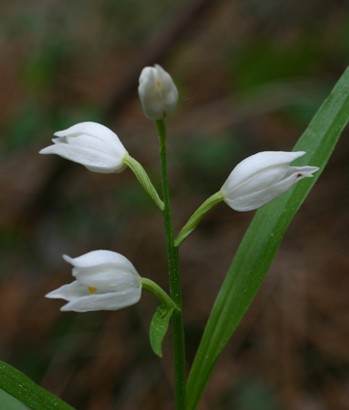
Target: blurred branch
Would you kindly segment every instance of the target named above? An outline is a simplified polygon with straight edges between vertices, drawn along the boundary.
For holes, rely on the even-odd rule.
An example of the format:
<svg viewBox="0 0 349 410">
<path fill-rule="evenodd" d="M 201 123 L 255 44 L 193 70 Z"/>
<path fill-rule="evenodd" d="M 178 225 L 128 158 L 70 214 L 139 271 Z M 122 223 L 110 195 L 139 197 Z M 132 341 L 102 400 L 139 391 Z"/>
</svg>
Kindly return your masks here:
<svg viewBox="0 0 349 410">
<path fill-rule="evenodd" d="M 125 105 L 127 101 L 135 97 L 135 90 L 141 70 L 145 66 L 160 62 L 171 53 L 173 47 L 177 44 L 184 38 L 188 39 L 189 35 L 192 34 L 211 8 L 215 7 L 221 3 L 220 1 L 206 0 L 193 0 L 179 11 L 167 25 L 165 30 L 157 34 L 156 37 L 148 41 L 138 53 L 139 57 L 131 63 L 129 69 L 127 69 L 123 79 L 119 82 L 119 86 L 115 91 L 110 99 L 102 110 L 102 116 L 108 121 L 115 117 Z M 57 161 L 48 172 L 48 176 L 35 197 L 31 202 L 27 204 L 19 218 L 26 226 L 34 224 L 36 219 L 42 215 L 45 210 L 49 208 L 56 196 L 55 194 L 60 180 L 67 177 L 71 169 L 71 164 L 61 161 Z"/>
<path fill-rule="evenodd" d="M 166 25 L 166 29 L 148 42 L 140 52 L 137 60 L 132 62 L 131 66 L 124 78 L 120 83 L 119 87 L 105 107 L 104 112 L 107 119 L 112 118 L 121 108 L 127 100 L 134 97 L 135 84 L 137 84 L 140 73 L 143 67 L 162 61 L 170 54 L 174 46 L 180 42 L 184 38 L 188 39 L 189 35 L 193 33 L 196 27 L 207 14 L 211 7 L 219 5 L 220 1 L 206 0 L 193 0 L 174 16 L 172 20 Z"/>
</svg>

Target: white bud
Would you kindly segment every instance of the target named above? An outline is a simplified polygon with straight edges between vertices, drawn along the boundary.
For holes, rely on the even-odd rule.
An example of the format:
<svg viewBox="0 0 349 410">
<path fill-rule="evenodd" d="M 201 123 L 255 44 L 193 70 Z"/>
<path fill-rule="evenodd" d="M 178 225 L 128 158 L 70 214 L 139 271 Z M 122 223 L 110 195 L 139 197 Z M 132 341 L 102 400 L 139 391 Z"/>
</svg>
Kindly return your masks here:
<svg viewBox="0 0 349 410">
<path fill-rule="evenodd" d="M 76 280 L 68 285 L 64 285 L 46 295 L 47 298 L 55 298 L 67 300 L 69 302 L 60 309 L 63 311 L 68 311 L 83 312 L 101 310 L 118 310 L 136 303 L 140 300 L 142 285 L 140 276 L 130 261 L 122 255 L 118 253 L 106 250 L 95 250 L 74 259 L 65 255 L 62 257 L 73 266 L 72 273 Z"/>
<path fill-rule="evenodd" d="M 124 159 L 127 154 L 126 150 L 115 133 L 108 128 L 100 124 L 93 122 L 83 122 L 72 126 L 65 130 L 54 133 L 57 138 L 53 139 L 54 144 L 45 148 L 40 151 L 41 154 L 55 154 L 84 166 L 91 171 L 99 173 L 109 173 L 120 172 L 125 168 Z"/>
<path fill-rule="evenodd" d="M 247 158 L 238 164 L 233 170 L 223 185 L 221 191 L 224 196 L 224 201 L 233 209 L 237 211 L 250 211 L 258 208 L 282 194 L 303 178 L 312 177 L 314 172 L 318 171 L 319 167 L 309 166 L 289 166 L 291 162 L 305 154 L 305 152 L 294 152 L 267 151 L 258 153 Z"/>
<path fill-rule="evenodd" d="M 177 104 L 178 98 L 178 91 L 170 75 L 159 65 L 155 65 L 154 67 L 145 67 L 142 71 L 139 80 L 139 85 L 138 89 L 139 95 L 144 112 L 147 117 L 154 120 L 158 120 L 163 119 L 171 113 L 173 112 Z"/>
</svg>

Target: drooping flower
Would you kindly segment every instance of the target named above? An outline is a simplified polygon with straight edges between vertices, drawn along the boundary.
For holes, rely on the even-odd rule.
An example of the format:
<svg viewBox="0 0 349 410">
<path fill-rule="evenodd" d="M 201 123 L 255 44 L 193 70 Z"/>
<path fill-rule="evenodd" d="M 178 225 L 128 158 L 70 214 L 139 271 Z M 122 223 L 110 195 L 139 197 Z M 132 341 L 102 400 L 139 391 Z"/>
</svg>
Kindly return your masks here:
<svg viewBox="0 0 349 410">
<path fill-rule="evenodd" d="M 84 166 L 91 171 L 101 173 L 109 173 L 120 172 L 125 168 L 124 159 L 128 153 L 116 134 L 108 128 L 98 123 L 92 122 L 83 122 L 72 126 L 65 130 L 57 132 L 53 135 L 57 137 L 52 140 L 54 144 L 45 148 L 40 151 L 41 154 L 55 154 Z"/>
<path fill-rule="evenodd" d="M 63 311 L 68 311 L 83 312 L 101 310 L 118 310 L 131 305 L 135 304 L 140 300 L 142 287 L 141 278 L 132 263 L 122 255 L 118 253 L 106 250 L 95 250 L 75 258 L 63 255 L 64 259 L 73 266 L 72 273 L 76 280 L 71 283 L 63 286 L 45 295 L 48 298 L 55 298 L 67 300 L 69 302 L 60 309 Z"/>
<path fill-rule="evenodd" d="M 138 89 L 139 95 L 144 112 L 147 117 L 154 120 L 159 120 L 164 118 L 174 111 L 178 100 L 178 91 L 170 75 L 159 65 L 155 65 L 154 67 L 145 67 L 142 71 L 139 80 L 139 85 Z"/>
<path fill-rule="evenodd" d="M 305 154 L 303 151 L 295 152 L 269 151 L 264 151 L 251 156 L 240 162 L 233 170 L 223 185 L 220 191 L 223 195 L 223 200 L 233 209 L 237 211 L 250 211 L 258 208 L 282 194 L 300 180 L 307 177 L 312 177 L 314 172 L 318 171 L 319 167 L 309 166 L 290 166 L 291 162 Z"/>
</svg>

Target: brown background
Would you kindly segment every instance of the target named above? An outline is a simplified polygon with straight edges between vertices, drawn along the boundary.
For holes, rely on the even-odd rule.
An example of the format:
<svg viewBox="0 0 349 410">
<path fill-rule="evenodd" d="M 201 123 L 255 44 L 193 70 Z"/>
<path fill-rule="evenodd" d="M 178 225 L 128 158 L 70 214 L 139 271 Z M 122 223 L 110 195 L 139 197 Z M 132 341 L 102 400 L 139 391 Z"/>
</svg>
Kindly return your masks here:
<svg viewBox="0 0 349 410">
<path fill-rule="evenodd" d="M 0 129 L 0 217 L 1 241 L 0 316 L 1 320 L 0 359 L 7 361 L 79 409 L 98 410 L 172 409 L 171 337 L 166 337 L 162 362 L 152 354 L 147 338 L 148 325 L 157 303 L 146 293 L 138 305 L 122 311 L 79 314 L 58 312 L 61 302 L 44 299 L 44 293 L 72 280 L 69 266 L 61 259 L 62 252 L 74 257 L 94 249 L 111 249 L 126 255 L 143 275 L 153 278 L 167 289 L 166 263 L 161 217 L 128 171 L 115 175 L 94 175 L 80 166 L 52 156 L 39 157 L 38 150 L 49 144 L 52 133 L 81 121 L 96 120 L 115 130 L 130 153 L 145 165 L 157 186 L 159 182 L 158 146 L 153 124 L 143 117 L 137 97 L 137 80 L 143 65 L 159 63 L 173 75 L 181 94 L 178 109 L 169 121 L 169 162 L 175 223 L 177 231 L 197 206 L 219 188 L 235 164 L 244 157 L 261 150 L 290 150 L 348 63 L 349 41 L 349 8 L 346 1 L 314 0 L 295 2 L 290 0 L 152 1 L 77 0 L 73 2 L 41 0 L 2 1 L 0 7 Z M 326 170 L 289 228 L 276 259 L 254 303 L 218 363 L 199 409 L 270 410 L 342 410 L 349 408 L 348 227 L 348 131 L 345 131 Z M 191 362 L 217 291 L 253 212 L 238 214 L 222 204 L 210 212 L 181 249 L 181 258 L 189 364 Z"/>
</svg>

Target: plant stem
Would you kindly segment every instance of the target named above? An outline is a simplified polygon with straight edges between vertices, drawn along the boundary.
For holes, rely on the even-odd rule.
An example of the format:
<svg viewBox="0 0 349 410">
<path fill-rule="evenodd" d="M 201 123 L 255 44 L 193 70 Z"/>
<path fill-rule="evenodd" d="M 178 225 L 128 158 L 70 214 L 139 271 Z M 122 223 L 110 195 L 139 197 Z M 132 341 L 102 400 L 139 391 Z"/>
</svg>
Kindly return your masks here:
<svg viewBox="0 0 349 410">
<path fill-rule="evenodd" d="M 161 177 L 164 206 L 163 214 L 166 234 L 166 243 L 167 247 L 170 289 L 170 296 L 180 309 L 173 312 L 173 338 L 174 360 L 175 385 L 176 403 L 176 410 L 185 410 L 185 384 L 186 380 L 184 327 L 183 323 L 181 285 L 180 281 L 178 248 L 174 244 L 174 234 L 173 223 L 171 213 L 169 185 L 168 181 L 167 168 L 166 135 L 166 125 L 164 120 L 157 120 L 156 123 L 159 136 L 160 144 L 161 172 Z"/>
<path fill-rule="evenodd" d="M 128 154 L 124 158 L 124 163 L 129 167 L 136 177 L 140 184 L 145 190 L 158 207 L 162 210 L 164 209 L 164 205 L 150 179 L 148 175 L 142 165 L 135 159 Z"/>
<path fill-rule="evenodd" d="M 148 278 L 143 277 L 141 278 L 142 288 L 152 293 L 156 296 L 159 301 L 161 305 L 165 306 L 168 308 L 170 308 L 178 310 L 177 306 L 167 293 L 155 282 Z"/>
<path fill-rule="evenodd" d="M 184 226 L 181 230 L 177 237 L 175 241 L 175 246 L 177 247 L 181 245 L 181 244 L 190 234 L 197 226 L 205 214 L 216 205 L 224 200 L 224 196 L 222 192 L 218 191 L 203 202 L 200 206 L 192 215 Z"/>
</svg>

